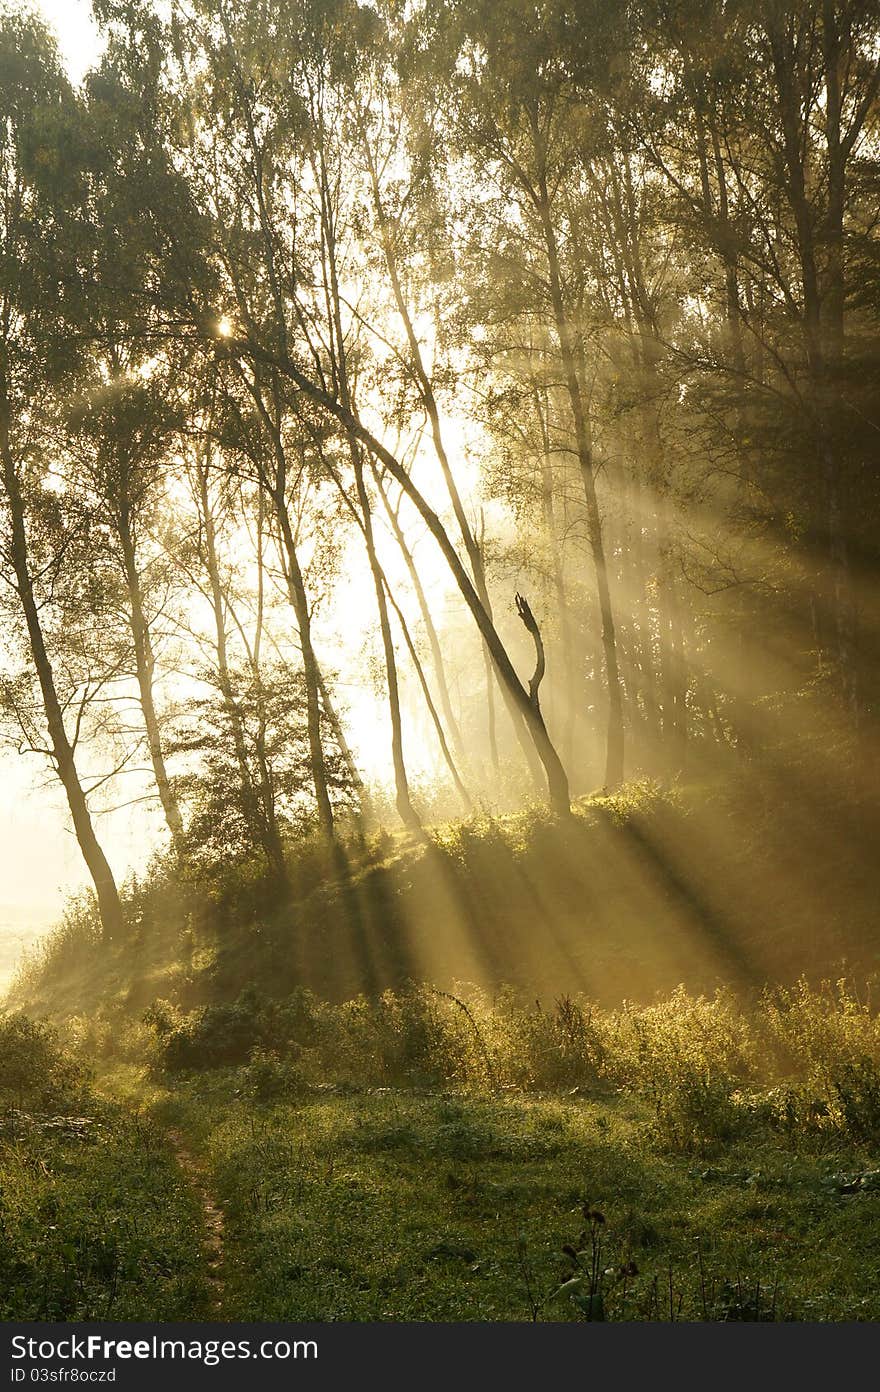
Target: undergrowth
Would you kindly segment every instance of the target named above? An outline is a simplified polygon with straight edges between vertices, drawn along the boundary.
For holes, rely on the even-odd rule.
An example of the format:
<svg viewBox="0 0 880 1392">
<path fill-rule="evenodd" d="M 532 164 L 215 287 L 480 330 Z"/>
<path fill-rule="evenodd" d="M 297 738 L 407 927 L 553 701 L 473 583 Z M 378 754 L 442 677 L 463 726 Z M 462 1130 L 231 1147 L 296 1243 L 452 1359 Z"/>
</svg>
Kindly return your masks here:
<svg viewBox="0 0 880 1392">
<path fill-rule="evenodd" d="M 172 1320 L 196 1317 L 206 1302 L 200 1258 L 201 1215 L 162 1133 L 150 1117 L 97 1096 L 80 1061 L 62 1048 L 51 1030 L 18 1014 L 0 1016 L 0 1319 L 63 1320 L 132 1319 Z"/>
<path fill-rule="evenodd" d="M 256 1100 L 302 1094 L 321 1087 L 455 1089 L 473 1093 L 568 1091 L 585 1095 L 632 1094 L 648 1104 L 654 1136 L 665 1148 L 685 1154 L 704 1154 L 759 1125 L 811 1139 L 841 1134 L 866 1143 L 880 1140 L 880 1024 L 868 1001 L 842 980 L 816 990 L 801 982 L 794 990 L 770 990 L 749 1006 L 723 990 L 710 997 L 691 997 L 681 989 L 651 1006 L 605 1010 L 581 997 L 563 996 L 546 1006 L 508 990 L 492 994 L 461 986 L 454 993 L 414 984 L 400 991 L 333 1005 L 303 990 L 277 1000 L 248 988 L 236 1001 L 184 1011 L 167 1000 L 156 1001 L 130 1029 L 128 1047 L 131 1060 L 149 1058 L 155 1071 L 170 1076 L 224 1066 L 238 1067 L 238 1087 Z M 74 1041 L 101 1045 L 100 1032 L 74 1019 L 68 1027 Z M 117 1052 L 125 1045 L 123 1030 L 107 1022 L 103 1046 Z"/>
</svg>

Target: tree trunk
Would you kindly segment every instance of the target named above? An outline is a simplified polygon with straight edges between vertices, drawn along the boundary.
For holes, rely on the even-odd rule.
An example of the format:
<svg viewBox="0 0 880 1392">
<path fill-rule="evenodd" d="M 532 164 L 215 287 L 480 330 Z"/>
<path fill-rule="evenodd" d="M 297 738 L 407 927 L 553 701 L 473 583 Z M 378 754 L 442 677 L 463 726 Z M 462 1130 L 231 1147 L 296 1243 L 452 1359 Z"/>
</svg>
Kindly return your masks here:
<svg viewBox="0 0 880 1392">
<path fill-rule="evenodd" d="M 155 662 L 149 625 L 144 609 L 143 598 L 133 539 L 126 519 L 123 515 L 120 519 L 120 540 L 129 604 L 129 625 L 132 633 L 139 697 L 142 710 L 149 754 L 159 797 L 174 849 L 179 852 L 182 848 L 183 824 L 179 806 L 168 776 L 161 736 L 161 729 L 155 705 L 153 682 Z"/>
<path fill-rule="evenodd" d="M 374 205 L 379 225 L 385 259 L 395 303 L 406 335 L 414 377 L 429 421 L 434 448 L 469 562 L 476 592 L 491 621 L 493 617 L 481 549 L 469 522 L 444 443 L 437 402 L 430 377 L 425 367 L 420 347 L 401 283 L 396 254 L 382 203 L 378 177 L 368 140 L 364 134 L 363 140 L 372 186 Z M 503 682 L 500 682 L 501 692 L 532 777 L 539 781 L 539 770 L 536 763 L 534 747 L 524 735 L 522 719 Z M 489 743 L 493 767 L 497 770 L 499 766 L 496 736 L 494 702 L 491 689 L 492 665 L 487 652 L 486 660 Z"/>
<path fill-rule="evenodd" d="M 246 356 L 276 366 L 313 402 L 335 419 L 385 467 L 413 504 L 436 542 L 453 575 L 460 592 L 489 651 L 499 678 L 525 719 L 546 774 L 550 801 L 561 815 L 570 813 L 570 800 L 567 776 L 539 713 L 535 712 L 505 648 L 442 522 L 410 477 L 406 469 L 388 448 L 381 443 L 354 413 L 330 393 L 307 377 L 292 359 L 265 350 L 255 343 L 227 339 L 219 350 L 229 355 Z"/>
<path fill-rule="evenodd" d="M 279 424 L 280 404 L 276 389 L 272 391 L 274 414 L 267 407 L 259 381 L 245 381 L 271 441 L 275 466 L 272 481 L 261 479 L 261 485 L 267 488 L 275 511 L 282 540 L 285 560 L 285 576 L 298 627 L 306 690 L 307 726 L 310 755 L 310 765 L 320 826 L 329 839 L 334 836 L 334 819 L 327 778 L 321 731 L 319 689 L 319 669 L 311 637 L 311 615 L 287 504 L 287 458 Z"/>
<path fill-rule="evenodd" d="M 220 572 L 215 529 L 207 485 L 207 469 L 196 463 L 198 498 L 204 525 L 204 558 L 209 582 L 214 622 L 219 687 L 232 734 L 244 814 L 252 836 L 263 852 L 269 870 L 280 884 L 286 886 L 288 878 L 283 846 L 277 824 L 270 770 L 261 761 L 259 786 L 255 788 L 248 756 L 246 731 L 234 690 L 229 665 L 226 625 L 226 601 Z"/>
<path fill-rule="evenodd" d="M 396 541 L 403 557 L 413 587 L 428 640 L 443 713 L 458 758 L 464 759 L 464 749 L 460 729 L 453 712 L 439 639 L 430 611 L 424 589 L 411 551 L 408 546 L 397 515 L 392 508 L 378 470 L 373 467 L 373 477 Z"/>
<path fill-rule="evenodd" d="M 470 815 L 474 810 L 474 805 L 459 773 L 446 739 L 441 719 L 434 703 L 424 671 L 404 616 L 394 597 L 387 579 L 383 574 L 384 583 L 388 599 L 395 612 L 424 696 L 425 702 L 435 730 L 442 755 L 449 771 L 466 813 Z"/>
<path fill-rule="evenodd" d="M 311 620 L 303 575 L 300 566 L 288 510 L 283 496 L 275 496 L 274 503 L 284 546 L 289 595 L 295 612 L 299 632 L 307 701 L 307 721 L 311 770 L 320 824 L 328 839 L 334 835 L 334 817 L 329 792 L 320 723 L 319 670 L 311 635 Z"/>
<path fill-rule="evenodd" d="M 630 497 L 633 520 L 632 571 L 635 594 L 635 611 L 638 628 L 638 662 L 646 732 L 650 742 L 655 741 L 659 731 L 653 639 L 652 617 L 648 600 L 645 533 L 648 519 L 644 514 L 644 492 L 637 468 L 633 475 Z"/>
<path fill-rule="evenodd" d="M 116 883 L 105 855 L 96 837 L 86 797 L 77 772 L 73 747 L 67 735 L 50 659 L 46 647 L 37 603 L 30 574 L 24 502 L 10 447 L 6 403 L 0 403 L 0 452 L 2 456 L 3 478 L 10 510 L 12 559 L 17 591 L 25 620 L 32 659 L 37 673 L 56 772 L 64 788 L 78 845 L 94 885 L 105 941 L 121 938 L 124 928 L 123 912 Z"/>
<path fill-rule="evenodd" d="M 563 296 L 558 248 L 551 216 L 546 181 L 542 176 L 540 182 L 539 211 L 545 243 L 552 305 L 567 392 L 573 421 L 577 454 L 584 492 L 588 537 L 594 566 L 601 623 L 601 634 L 608 707 L 605 784 L 610 789 L 619 786 L 624 776 L 624 733 L 622 696 L 613 613 L 602 523 L 596 492 L 589 418 L 579 378 L 576 347 Z"/>
<path fill-rule="evenodd" d="M 396 659 L 389 619 L 383 573 L 376 554 L 370 501 L 365 482 L 363 462 L 358 444 L 350 436 L 350 441 L 357 493 L 361 511 L 364 537 L 369 565 L 374 584 L 385 663 L 389 707 L 392 735 L 391 745 L 395 787 L 395 802 L 400 819 L 408 829 L 418 832 L 423 828 L 411 800 L 403 746 L 403 734 Z"/>
<path fill-rule="evenodd" d="M 344 730 L 322 673 L 319 668 L 318 679 L 322 709 L 332 731 L 349 775 L 351 782 L 357 793 L 362 817 L 369 821 L 372 815 L 372 806 L 371 799 L 346 738 Z"/>
<path fill-rule="evenodd" d="M 764 23 L 774 76 L 785 163 L 785 192 L 794 218 L 802 294 L 802 327 L 811 386 L 816 453 L 822 481 L 822 507 L 826 549 L 824 573 L 819 575 L 819 586 L 829 591 L 835 665 L 841 693 L 851 709 L 856 730 L 859 723 L 859 699 L 854 648 L 854 608 L 845 524 L 845 486 L 835 444 L 831 406 L 834 372 L 843 351 L 843 215 L 845 203 L 845 162 L 848 151 L 841 142 L 840 50 L 834 5 L 823 0 L 823 42 L 826 94 L 826 139 L 828 155 L 828 191 L 824 233 L 830 249 L 828 285 L 823 285 L 818 266 L 816 220 L 809 196 L 801 99 L 794 87 L 791 39 L 770 19 Z M 859 127 L 854 119 L 846 143 L 854 139 Z"/>
<path fill-rule="evenodd" d="M 399 815 L 406 828 L 421 833 L 421 823 L 411 800 L 404 755 L 397 669 L 382 573 L 376 553 L 370 501 L 364 475 L 364 463 L 358 438 L 350 427 L 345 430 L 354 475 L 369 566 L 374 585 L 385 663 L 392 736 L 392 761 L 395 783 L 395 802 Z M 335 225 L 322 153 L 320 164 L 322 222 L 326 243 L 325 271 L 335 343 L 335 355 L 341 406 L 351 418 L 355 416 L 349 376 L 346 342 L 342 326 L 341 303 L 337 272 Z"/>
<path fill-rule="evenodd" d="M 553 595 L 559 617 L 562 651 L 564 707 L 564 748 L 566 764 L 570 767 L 574 756 L 574 739 L 576 708 L 574 689 L 574 648 L 571 626 L 570 608 L 566 588 L 561 538 L 558 533 L 554 500 L 554 483 L 551 462 L 551 440 L 549 424 L 549 402 L 546 409 L 542 403 L 538 383 L 531 378 L 532 400 L 541 440 L 541 499 L 543 519 L 549 547 Z"/>
</svg>

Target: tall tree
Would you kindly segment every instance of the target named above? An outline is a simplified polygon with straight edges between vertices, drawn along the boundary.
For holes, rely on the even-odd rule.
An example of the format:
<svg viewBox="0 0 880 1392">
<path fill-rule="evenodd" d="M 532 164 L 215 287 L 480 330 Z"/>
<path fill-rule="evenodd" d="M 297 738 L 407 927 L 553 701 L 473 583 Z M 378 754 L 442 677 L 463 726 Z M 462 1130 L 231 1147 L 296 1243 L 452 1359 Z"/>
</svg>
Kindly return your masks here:
<svg viewBox="0 0 880 1392">
<path fill-rule="evenodd" d="M 83 116 L 74 95 L 60 71 L 57 55 L 44 29 L 34 19 L 5 14 L 0 20 L 0 151 L 2 266 L 0 285 L 0 472 L 4 518 L 3 557 L 4 579 L 14 592 L 26 637 L 27 650 L 40 691 L 48 738 L 46 753 L 64 789 L 77 842 L 93 882 L 106 938 L 117 938 L 123 930 L 123 913 L 112 870 L 96 835 L 76 757 L 77 731 L 68 730 L 47 631 L 47 603 L 51 605 L 68 543 L 63 527 L 54 535 L 44 525 L 54 510 L 47 492 L 47 465 L 53 447 L 45 423 L 72 380 L 79 362 L 78 345 L 86 308 L 81 289 L 87 234 L 84 217 L 86 170 Z"/>
</svg>

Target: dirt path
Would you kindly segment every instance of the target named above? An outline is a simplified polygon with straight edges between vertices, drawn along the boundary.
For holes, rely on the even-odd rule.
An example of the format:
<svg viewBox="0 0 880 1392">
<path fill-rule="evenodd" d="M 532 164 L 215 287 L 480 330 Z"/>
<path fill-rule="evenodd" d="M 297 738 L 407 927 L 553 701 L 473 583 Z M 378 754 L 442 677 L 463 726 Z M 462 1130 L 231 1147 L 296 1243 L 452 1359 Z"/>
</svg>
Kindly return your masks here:
<svg viewBox="0 0 880 1392">
<path fill-rule="evenodd" d="M 223 1319 L 225 1288 L 224 1263 L 224 1214 L 210 1190 L 203 1163 L 196 1157 L 182 1133 L 174 1128 L 169 1128 L 166 1133 L 175 1153 L 179 1165 L 195 1195 L 203 1218 L 204 1234 L 205 1277 L 207 1292 L 206 1303 L 208 1318 Z"/>
</svg>

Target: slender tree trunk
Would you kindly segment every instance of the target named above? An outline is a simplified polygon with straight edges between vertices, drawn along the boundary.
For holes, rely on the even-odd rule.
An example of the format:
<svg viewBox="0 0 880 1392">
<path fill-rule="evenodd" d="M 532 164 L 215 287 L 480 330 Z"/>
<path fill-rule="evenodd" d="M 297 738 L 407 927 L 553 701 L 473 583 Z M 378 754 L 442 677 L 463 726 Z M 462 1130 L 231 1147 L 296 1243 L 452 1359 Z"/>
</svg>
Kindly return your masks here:
<svg viewBox="0 0 880 1392">
<path fill-rule="evenodd" d="M 226 626 L 226 602 L 220 570 L 214 519 L 208 494 L 207 469 L 196 463 L 196 484 L 204 531 L 204 560 L 209 583 L 215 632 L 218 684 L 232 735 L 244 813 L 251 835 L 263 852 L 269 870 L 280 884 L 287 885 L 288 878 L 283 846 L 277 824 L 271 774 L 264 760 L 260 764 L 259 784 L 255 787 L 248 755 L 247 735 L 231 677 Z"/>
<path fill-rule="evenodd" d="M 835 380 L 843 365 L 845 346 L 845 309 L 846 289 L 844 223 L 846 204 L 847 158 L 858 132 L 858 123 L 852 120 L 848 133 L 844 135 L 844 76 L 848 59 L 845 42 L 853 39 L 847 29 L 846 7 L 836 5 L 834 0 L 822 0 L 822 38 L 826 90 L 825 131 L 828 165 L 828 185 L 823 237 L 827 263 L 821 312 L 823 336 L 826 402 L 835 400 Z M 836 460 L 838 451 L 832 439 L 833 425 L 826 410 L 821 442 L 828 518 L 828 548 L 842 694 L 849 707 L 856 734 L 861 730 L 861 705 L 857 653 L 857 612 L 848 543 L 848 479 Z M 876 74 L 873 80 L 875 104 L 878 81 Z"/>
<path fill-rule="evenodd" d="M 665 640 L 661 662 L 663 693 L 663 729 L 667 766 L 672 773 L 679 773 L 684 765 L 687 740 L 687 721 L 686 700 L 687 684 L 681 611 L 678 590 L 678 581 L 671 564 L 671 554 L 667 540 L 664 545 L 661 563 L 663 605 L 665 612 Z"/>
<path fill-rule="evenodd" d="M 408 344 L 412 368 L 429 422 L 434 449 L 464 545 L 477 594 L 491 621 L 493 617 L 481 547 L 470 525 L 445 446 L 437 402 L 430 376 L 426 368 L 401 282 L 396 252 L 389 224 L 382 205 L 378 175 L 369 143 L 364 133 L 363 140 L 372 186 L 374 204 L 391 288 Z M 522 719 L 504 684 L 500 682 L 501 693 L 532 776 L 539 782 L 540 772 L 533 745 L 524 735 Z M 487 696 L 490 752 L 494 769 L 499 767 L 492 682 L 493 671 L 490 656 L 486 653 Z"/>
<path fill-rule="evenodd" d="M 659 728 L 658 719 L 652 621 L 648 596 L 645 535 L 648 519 L 644 512 L 644 492 L 637 467 L 633 472 L 630 496 L 633 519 L 632 570 L 635 593 L 634 605 L 639 632 L 638 661 L 646 730 L 650 741 L 656 740 Z"/>
<path fill-rule="evenodd" d="M 320 696 L 320 675 L 311 635 L 311 615 L 289 514 L 284 496 L 276 495 L 274 499 L 277 517 L 284 546 L 286 575 L 290 599 L 295 612 L 299 632 L 307 699 L 307 720 L 311 770 L 320 824 L 326 835 L 332 839 L 334 832 L 334 817 L 329 792 L 321 731 Z"/>
<path fill-rule="evenodd" d="M 428 641 L 443 714 L 458 758 L 464 758 L 464 749 L 460 729 L 454 715 L 438 636 L 419 574 L 396 513 L 392 508 L 378 470 L 374 466 L 372 471 L 375 484 L 411 580 Z"/>
<path fill-rule="evenodd" d="M 602 649 L 608 708 L 605 786 L 610 789 L 620 785 L 624 776 L 624 713 L 611 592 L 602 521 L 596 494 L 596 482 L 589 414 L 579 372 L 579 349 L 565 303 L 558 243 L 551 213 L 544 137 L 533 117 L 532 136 L 537 164 L 537 188 L 529 188 L 539 217 L 547 263 L 551 307 L 575 437 L 575 444 L 582 484 L 590 549 L 596 574 L 596 594 L 602 626 Z"/>
<path fill-rule="evenodd" d="M 26 625 L 31 655 L 38 678 L 55 767 L 65 792 L 78 845 L 94 885 L 105 939 L 110 942 L 121 937 L 125 927 L 118 890 L 110 866 L 96 836 L 86 797 L 76 767 L 74 749 L 68 737 L 46 645 L 30 572 L 24 502 L 10 446 L 4 389 L 0 410 L 0 453 L 11 524 L 11 555 L 16 581 L 16 587 Z"/>
<path fill-rule="evenodd" d="M 307 721 L 311 771 L 320 826 L 327 837 L 332 839 L 334 832 L 334 819 L 327 778 L 321 729 L 319 689 L 319 669 L 312 641 L 310 609 L 287 503 L 287 457 L 279 423 L 281 410 L 277 391 L 273 385 L 272 398 L 273 412 L 267 407 L 259 381 L 244 379 L 266 429 L 272 446 L 275 467 L 272 481 L 262 480 L 261 486 L 266 486 L 273 504 L 282 541 L 289 598 L 297 621 L 306 691 Z"/>
<path fill-rule="evenodd" d="M 833 658 L 841 692 L 851 710 L 855 729 L 859 729 L 859 699 L 855 655 L 855 616 L 845 524 L 845 484 L 838 456 L 841 447 L 835 442 L 832 403 L 834 396 L 834 371 L 842 355 L 844 330 L 843 225 L 846 150 L 841 141 L 840 41 L 834 4 L 823 0 L 823 44 L 825 64 L 826 108 L 825 130 L 828 155 L 828 194 L 824 233 L 830 249 L 828 285 L 823 286 L 817 255 L 817 231 L 808 186 L 802 104 L 794 85 L 790 41 L 776 21 L 768 17 L 765 27 L 774 75 L 785 162 L 785 189 L 794 220 L 803 300 L 802 312 L 804 341 L 811 384 L 816 453 L 822 480 L 822 506 L 826 559 L 818 584 L 830 597 Z M 853 139 L 858 127 L 854 120 L 847 140 Z"/>
<path fill-rule="evenodd" d="M 358 443 L 350 438 L 356 488 L 359 502 L 368 562 L 373 579 L 385 662 L 387 687 L 392 736 L 391 747 L 395 786 L 395 803 L 402 822 L 410 830 L 421 831 L 421 822 L 412 804 L 403 749 L 403 733 L 396 659 L 390 625 L 383 573 L 377 558 L 373 528 L 371 506 L 365 482 L 363 462 Z"/>
<path fill-rule="evenodd" d="M 584 492 L 588 536 L 594 566 L 601 623 L 601 631 L 608 709 L 605 786 L 613 789 L 622 782 L 624 773 L 624 735 L 622 695 L 612 603 L 602 523 L 596 491 L 589 416 L 579 378 L 576 344 L 563 296 L 559 255 L 555 229 L 552 220 L 546 178 L 542 170 L 539 180 L 539 210 L 546 251 L 551 299 L 565 382 L 573 421 L 577 454 Z"/>
<path fill-rule="evenodd" d="M 504 645 L 440 519 L 397 458 L 363 423 L 357 415 L 334 396 L 309 378 L 292 359 L 266 350 L 254 342 L 229 340 L 222 346 L 226 354 L 249 358 L 276 366 L 314 403 L 335 419 L 385 467 L 413 504 L 436 542 L 482 637 L 487 646 L 500 679 L 525 719 L 546 774 L 550 799 L 559 814 L 570 813 L 570 798 L 567 776 L 539 712 L 535 712 Z"/>
<path fill-rule="evenodd" d="M 498 747 L 495 690 L 491 658 L 484 642 L 483 647 L 483 656 L 485 676 L 487 739 L 491 766 L 496 776 L 500 773 L 500 760 Z M 485 539 L 485 524 L 481 508 L 481 527 L 479 539 L 477 543 L 479 558 L 479 574 L 485 577 L 484 557 Z M 477 591 L 491 620 L 493 616 L 484 577 L 482 591 L 478 585 Z M 525 749 L 526 759 L 531 773 L 535 776 L 533 749 Z M 522 745 L 522 730 L 519 721 L 513 720 L 514 726 Z"/>
<path fill-rule="evenodd" d="M 351 782 L 357 793 L 362 816 L 369 821 L 372 813 L 372 806 L 370 797 L 346 737 L 344 729 L 322 673 L 319 668 L 318 679 L 322 710 L 330 726 L 346 767 Z"/>
<path fill-rule="evenodd" d="M 285 888 L 289 886 L 289 879 L 281 834 L 278 823 L 274 775 L 267 745 L 267 714 L 263 691 L 261 659 L 264 618 L 264 518 L 265 494 L 262 487 L 257 488 L 257 606 L 255 618 L 253 643 L 246 644 L 255 691 L 258 715 L 254 744 L 259 772 L 259 782 L 267 832 L 267 844 L 271 849 L 272 858 L 269 864 L 279 884 Z"/>
<path fill-rule="evenodd" d="M 259 382 L 244 380 L 271 439 L 275 461 L 275 481 L 269 491 L 275 505 L 287 560 L 286 579 L 299 630 L 307 703 L 307 723 L 311 769 L 320 827 L 331 841 L 334 834 L 334 819 L 327 781 L 320 722 L 319 669 L 312 644 L 309 606 L 286 504 L 286 458 L 279 424 L 280 412 L 275 380 L 272 392 L 274 415 L 267 408 Z M 241 104 L 251 156 L 251 170 L 278 340 L 282 355 L 287 356 L 287 329 L 284 301 L 279 280 L 271 216 L 267 200 L 262 147 L 254 117 L 253 98 L 238 70 Z M 231 46 L 228 25 L 224 19 L 224 29 Z"/>
<path fill-rule="evenodd" d="M 474 811 L 474 805 L 462 780 L 447 742 L 443 725 L 436 707 L 420 660 L 403 613 L 394 597 L 387 579 L 383 574 L 384 583 L 388 599 L 394 610 L 412 661 L 438 741 L 442 755 L 465 810 L 469 814 Z"/>
<path fill-rule="evenodd" d="M 492 661 L 490 655 L 484 644 L 483 651 L 483 660 L 485 676 L 486 706 L 486 733 L 490 762 L 493 770 L 496 775 L 500 772 L 500 759 L 498 745 L 496 709 Z"/>
<path fill-rule="evenodd" d="M 395 787 L 395 803 L 399 815 L 406 828 L 421 833 L 421 822 L 411 800 L 403 746 L 403 734 L 397 668 L 382 572 L 376 553 L 371 504 L 365 480 L 361 443 L 351 428 L 345 428 L 354 475 L 369 566 L 374 585 L 386 671 L 387 690 L 392 733 L 391 748 Z M 349 378 L 346 342 L 342 326 L 341 305 L 336 260 L 335 226 L 323 155 L 320 161 L 320 177 L 322 212 L 326 257 L 325 267 L 335 341 L 335 354 L 341 407 L 354 419 L 353 399 Z"/>
<path fill-rule="evenodd" d="M 132 635 L 137 683 L 151 765 L 165 819 L 176 851 L 182 850 L 183 824 L 178 802 L 170 783 L 163 749 L 160 724 L 156 710 L 153 684 L 155 660 L 149 623 L 146 617 L 134 543 L 127 520 L 121 517 L 120 540 L 129 604 L 129 624 Z"/>
<path fill-rule="evenodd" d="M 553 596 L 559 617 L 563 664 L 564 722 L 563 747 L 567 766 L 571 766 L 574 756 L 574 735 L 576 710 L 574 695 L 574 648 L 571 627 L 570 607 L 566 588 L 561 541 L 558 532 L 554 499 L 554 482 L 551 461 L 551 441 L 548 416 L 549 408 L 545 411 L 537 381 L 531 379 L 533 405 L 540 433 L 541 447 L 541 499 L 543 519 L 549 547 Z"/>
</svg>

